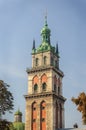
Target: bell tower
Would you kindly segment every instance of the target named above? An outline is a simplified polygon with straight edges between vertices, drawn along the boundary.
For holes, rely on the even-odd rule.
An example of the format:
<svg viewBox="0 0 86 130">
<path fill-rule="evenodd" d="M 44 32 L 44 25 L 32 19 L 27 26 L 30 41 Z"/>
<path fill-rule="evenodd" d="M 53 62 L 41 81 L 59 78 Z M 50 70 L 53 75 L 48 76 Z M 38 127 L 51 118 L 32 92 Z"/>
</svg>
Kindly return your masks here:
<svg viewBox="0 0 86 130">
<path fill-rule="evenodd" d="M 30 68 L 27 69 L 28 79 L 28 92 L 26 96 L 25 94 L 26 104 L 26 113 L 25 130 L 56 130 L 59 128 L 64 128 L 64 104 L 66 99 L 63 97 L 62 90 L 62 79 L 64 76 L 63 72 L 60 70 L 59 65 L 59 58 L 58 43 L 55 48 L 52 46 L 50 41 L 51 31 L 48 27 L 47 21 L 47 17 L 46 15 L 44 26 L 41 31 L 41 36 L 42 38 L 41 43 L 37 49 L 35 46 L 35 40 L 33 41 L 32 54 L 32 68 L 28 69 Z"/>
</svg>

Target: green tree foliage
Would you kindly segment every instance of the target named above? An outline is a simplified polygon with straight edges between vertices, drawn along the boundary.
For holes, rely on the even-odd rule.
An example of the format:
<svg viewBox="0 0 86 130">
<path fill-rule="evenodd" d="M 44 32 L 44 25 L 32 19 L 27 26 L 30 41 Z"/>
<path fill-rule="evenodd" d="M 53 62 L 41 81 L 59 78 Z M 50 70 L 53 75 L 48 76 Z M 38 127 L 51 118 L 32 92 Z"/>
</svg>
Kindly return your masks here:
<svg viewBox="0 0 86 130">
<path fill-rule="evenodd" d="M 9 85 L 7 85 L 4 81 L 0 80 L 0 115 L 6 114 L 5 113 L 6 111 L 11 112 L 12 109 L 13 111 L 13 100 L 14 100 L 11 92 L 9 91 L 8 90 Z"/>
<path fill-rule="evenodd" d="M 9 122 L 6 120 L 0 120 L 0 130 L 16 130 L 11 122 Z"/>
<path fill-rule="evenodd" d="M 86 126 L 86 95 L 83 91 L 82 94 L 81 92 L 77 98 L 72 97 L 74 98 L 70 99 L 76 104 L 77 108 L 78 111 L 82 113 L 82 118 L 83 124 L 85 124 Z"/>
</svg>

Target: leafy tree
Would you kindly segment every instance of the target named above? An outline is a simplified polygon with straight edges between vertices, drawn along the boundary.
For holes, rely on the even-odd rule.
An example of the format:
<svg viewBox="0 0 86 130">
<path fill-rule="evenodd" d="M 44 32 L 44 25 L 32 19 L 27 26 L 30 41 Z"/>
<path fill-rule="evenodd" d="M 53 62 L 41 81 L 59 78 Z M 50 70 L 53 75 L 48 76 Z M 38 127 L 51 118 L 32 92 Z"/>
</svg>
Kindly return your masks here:
<svg viewBox="0 0 86 130">
<path fill-rule="evenodd" d="M 14 104 L 13 106 L 13 100 L 14 100 L 11 92 L 9 91 L 8 90 L 9 85 L 7 85 L 4 81 L 0 80 L 0 115 L 6 114 L 5 113 L 6 111 L 11 112 L 10 110 L 14 110 L 13 109 Z"/>
<path fill-rule="evenodd" d="M 77 98 L 72 97 L 74 98 L 70 99 L 76 104 L 77 108 L 78 111 L 82 113 L 82 118 L 83 124 L 85 124 L 86 126 L 86 95 L 83 91 L 82 94 L 81 92 Z"/>
<path fill-rule="evenodd" d="M 16 130 L 11 122 L 9 122 L 6 120 L 0 120 L 0 130 Z"/>
</svg>

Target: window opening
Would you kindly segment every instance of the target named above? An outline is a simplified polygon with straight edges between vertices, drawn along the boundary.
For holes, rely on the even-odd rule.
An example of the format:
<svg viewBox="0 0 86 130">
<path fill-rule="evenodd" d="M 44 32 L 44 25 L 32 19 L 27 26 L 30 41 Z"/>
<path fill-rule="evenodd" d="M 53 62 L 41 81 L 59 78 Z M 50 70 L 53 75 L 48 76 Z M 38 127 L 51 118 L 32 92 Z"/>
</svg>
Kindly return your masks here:
<svg viewBox="0 0 86 130">
<path fill-rule="evenodd" d="M 42 90 L 45 91 L 46 89 L 46 83 L 43 83 L 42 86 Z"/>
<path fill-rule="evenodd" d="M 34 86 L 34 92 L 37 92 L 38 86 L 36 83 Z"/>
</svg>

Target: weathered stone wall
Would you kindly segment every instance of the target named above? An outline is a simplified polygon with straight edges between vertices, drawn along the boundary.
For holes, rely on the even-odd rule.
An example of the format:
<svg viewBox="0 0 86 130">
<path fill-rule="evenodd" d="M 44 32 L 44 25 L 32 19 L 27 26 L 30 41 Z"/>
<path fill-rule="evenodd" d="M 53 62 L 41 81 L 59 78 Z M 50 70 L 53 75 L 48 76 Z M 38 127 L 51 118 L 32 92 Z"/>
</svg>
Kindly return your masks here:
<svg viewBox="0 0 86 130">
<path fill-rule="evenodd" d="M 42 91 L 42 87 L 41 76 L 44 74 L 46 74 L 47 78 L 47 83 L 45 84 L 47 84 L 46 88 L 46 92 L 51 92 L 53 88 L 51 87 L 53 87 L 52 83 L 53 85 L 52 81 L 53 83 L 52 79 L 53 81 L 52 76 L 52 69 L 51 71 L 46 69 L 46 70 L 34 72 L 35 73 L 30 73 L 28 77 L 28 94 L 34 94 L 33 87 L 33 80 L 34 76 L 36 76 L 37 75 L 39 80 L 38 84 L 38 88 L 37 93 L 41 93 Z"/>
<path fill-rule="evenodd" d="M 37 125 L 37 130 L 40 130 L 40 105 L 42 101 L 45 101 L 46 105 L 46 130 L 53 130 L 53 119 L 52 121 L 53 117 L 53 107 L 52 103 L 53 105 L 53 100 L 52 96 L 47 96 L 43 97 L 45 96 L 41 97 L 42 96 L 38 97 L 28 99 L 25 100 L 27 100 L 26 103 L 26 121 L 25 130 L 33 130 L 31 129 L 32 115 L 32 103 L 35 101 L 37 104 L 37 117 L 36 121 Z"/>
</svg>

